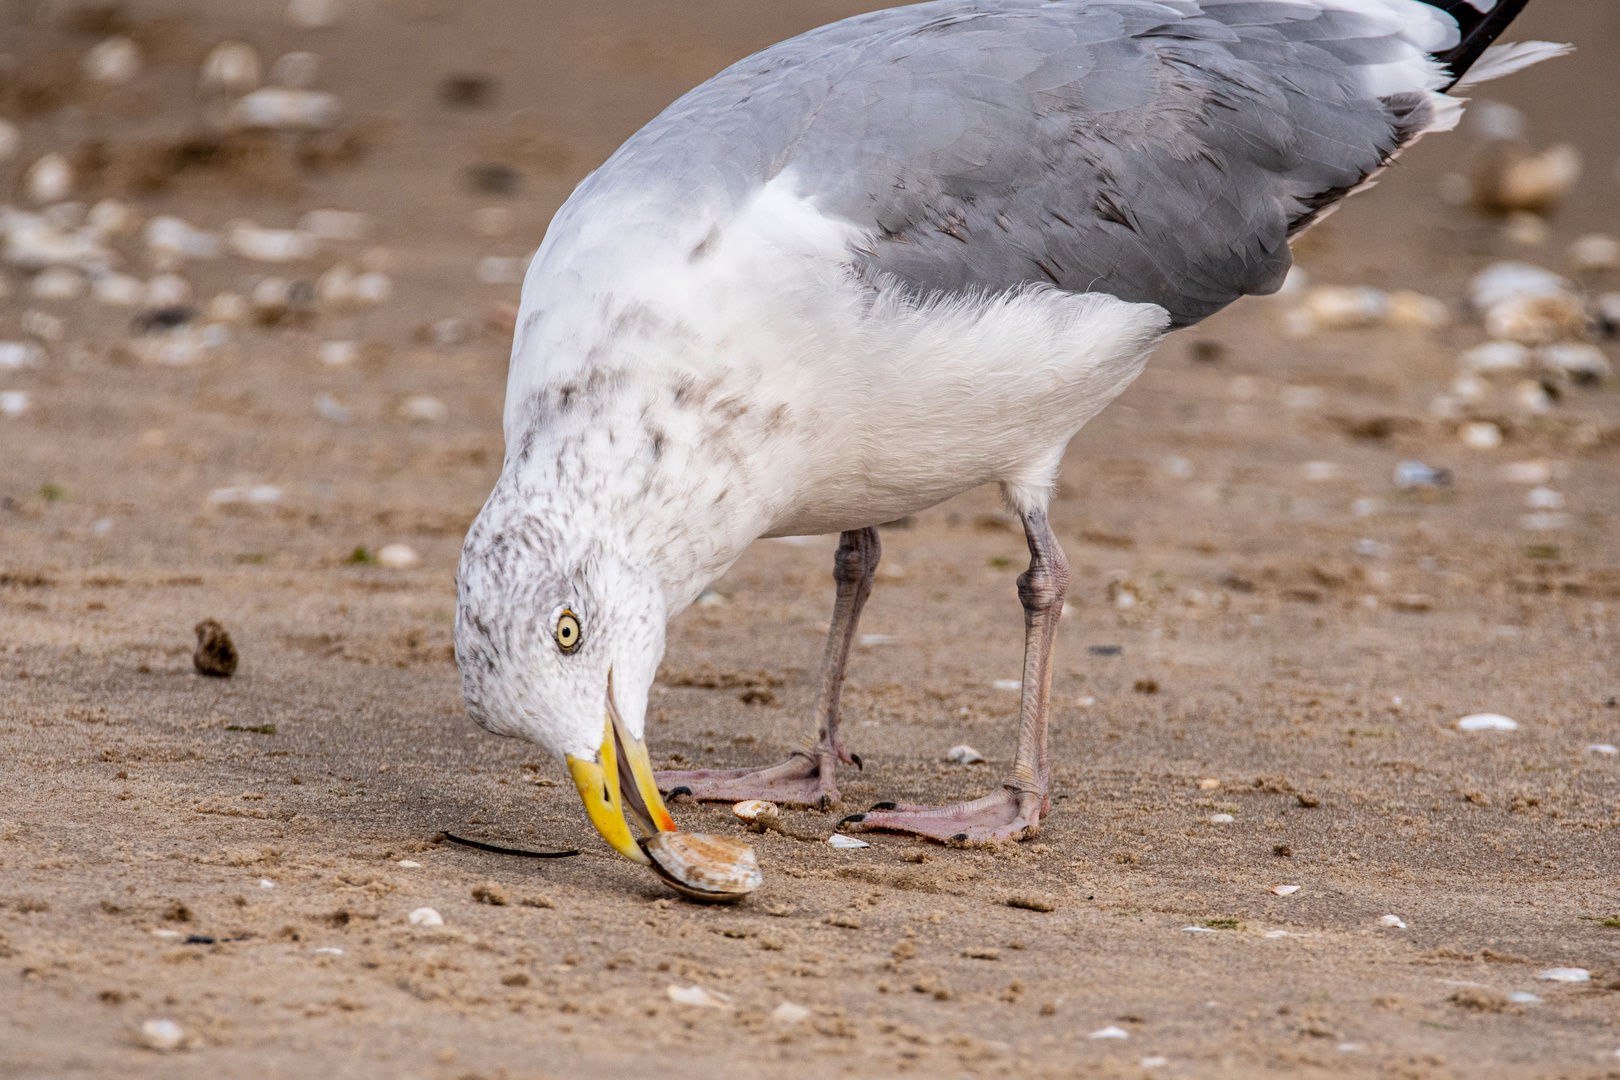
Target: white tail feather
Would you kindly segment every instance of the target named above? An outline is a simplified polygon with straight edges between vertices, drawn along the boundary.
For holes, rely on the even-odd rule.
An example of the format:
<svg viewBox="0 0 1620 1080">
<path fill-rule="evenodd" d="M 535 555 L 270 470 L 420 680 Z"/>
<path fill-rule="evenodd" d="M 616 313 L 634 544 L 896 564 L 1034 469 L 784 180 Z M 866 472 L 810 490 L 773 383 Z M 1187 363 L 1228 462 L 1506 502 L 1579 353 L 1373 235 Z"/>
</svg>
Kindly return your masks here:
<svg viewBox="0 0 1620 1080">
<path fill-rule="evenodd" d="M 1460 89 L 1508 75 L 1539 62 L 1568 54 L 1574 50 L 1574 45 L 1539 41 L 1495 44 L 1489 47 L 1451 89 Z"/>
</svg>

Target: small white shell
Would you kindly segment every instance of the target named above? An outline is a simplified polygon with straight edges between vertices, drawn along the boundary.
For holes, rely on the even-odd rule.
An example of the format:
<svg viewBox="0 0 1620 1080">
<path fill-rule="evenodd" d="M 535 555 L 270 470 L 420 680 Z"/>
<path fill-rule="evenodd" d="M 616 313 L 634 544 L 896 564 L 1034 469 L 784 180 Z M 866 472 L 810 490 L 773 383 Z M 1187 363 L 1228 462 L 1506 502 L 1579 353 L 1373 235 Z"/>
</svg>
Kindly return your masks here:
<svg viewBox="0 0 1620 1080">
<path fill-rule="evenodd" d="M 417 552 L 409 546 L 401 543 L 391 543 L 378 550 L 377 557 L 378 564 L 388 569 L 404 569 L 415 565 L 420 560 Z"/>
<path fill-rule="evenodd" d="M 184 1030 L 174 1021 L 166 1019 L 155 1019 L 145 1021 L 138 1030 L 141 1043 L 151 1049 L 165 1051 L 176 1049 L 182 1046 L 186 1038 Z"/>
<path fill-rule="evenodd" d="M 742 840 L 725 836 L 679 832 L 662 832 L 647 840 L 643 845 L 660 877 L 682 894 L 695 899 L 725 902 L 739 901 L 762 885 L 763 879 L 753 848 Z"/>
<path fill-rule="evenodd" d="M 1407 928 L 1407 924 L 1397 916 L 1393 914 L 1386 914 L 1380 917 L 1379 922 L 1380 926 L 1403 929 Z"/>
<path fill-rule="evenodd" d="M 1508 717 L 1497 714 L 1481 713 L 1463 717 L 1457 723 L 1458 730 L 1471 732 L 1493 730 L 1510 731 L 1518 729 L 1517 722 Z"/>
<path fill-rule="evenodd" d="M 1590 972 L 1583 968 L 1553 968 L 1538 973 L 1538 979 L 1560 982 L 1571 983 L 1586 982 L 1590 980 Z"/>
<path fill-rule="evenodd" d="M 772 1021 L 786 1023 L 795 1023 L 807 1019 L 811 1016 L 811 1010 L 804 1006 L 784 1000 L 769 1014 Z"/>
<path fill-rule="evenodd" d="M 870 847 L 870 843 L 842 834 L 836 833 L 828 838 L 829 845 L 839 850 L 855 850 Z"/>
<path fill-rule="evenodd" d="M 416 926 L 436 927 L 444 925 L 444 921 L 441 915 L 434 909 L 430 907 L 421 907 L 410 912 L 408 918 L 411 925 Z"/>
<path fill-rule="evenodd" d="M 1124 1040 L 1129 1038 L 1129 1032 L 1113 1024 L 1088 1034 L 1088 1039 L 1115 1039 Z"/>
<path fill-rule="evenodd" d="M 972 746 L 961 744 L 951 748 L 946 755 L 946 760 L 950 762 L 963 765 L 983 762 L 985 759 Z"/>
<path fill-rule="evenodd" d="M 722 993 L 709 991 L 695 984 L 687 987 L 670 984 L 665 991 L 670 1001 L 681 1004 L 721 1009 L 730 1009 L 732 1005 L 730 997 Z"/>
<path fill-rule="evenodd" d="M 1271 891 L 1277 895 L 1282 896 L 1288 896 L 1300 890 L 1301 886 L 1284 884 L 1272 887 Z"/>
<path fill-rule="evenodd" d="M 1459 431 L 1460 438 L 1464 445 L 1472 449 L 1486 450 L 1498 448 L 1503 440 L 1502 429 L 1495 424 L 1487 421 L 1477 421 L 1462 425 Z"/>
<path fill-rule="evenodd" d="M 779 816 L 779 809 L 774 803 L 764 800 L 747 800 L 734 804 L 733 809 L 734 815 L 744 822 L 752 823 L 758 820 L 775 818 Z"/>
</svg>

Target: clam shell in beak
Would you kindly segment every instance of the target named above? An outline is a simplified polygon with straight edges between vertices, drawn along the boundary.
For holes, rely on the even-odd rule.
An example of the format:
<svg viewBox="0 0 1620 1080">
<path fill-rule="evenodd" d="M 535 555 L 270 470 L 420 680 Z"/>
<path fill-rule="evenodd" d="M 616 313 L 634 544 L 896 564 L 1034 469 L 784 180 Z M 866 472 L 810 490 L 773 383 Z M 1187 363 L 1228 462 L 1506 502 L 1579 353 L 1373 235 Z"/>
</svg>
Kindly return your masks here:
<svg viewBox="0 0 1620 1080">
<path fill-rule="evenodd" d="M 654 871 L 672 888 L 689 898 L 709 902 L 738 902 L 763 884 L 763 876 L 752 846 L 739 839 L 727 836 L 681 832 L 660 832 L 643 842 L 643 848 L 651 859 Z"/>
</svg>

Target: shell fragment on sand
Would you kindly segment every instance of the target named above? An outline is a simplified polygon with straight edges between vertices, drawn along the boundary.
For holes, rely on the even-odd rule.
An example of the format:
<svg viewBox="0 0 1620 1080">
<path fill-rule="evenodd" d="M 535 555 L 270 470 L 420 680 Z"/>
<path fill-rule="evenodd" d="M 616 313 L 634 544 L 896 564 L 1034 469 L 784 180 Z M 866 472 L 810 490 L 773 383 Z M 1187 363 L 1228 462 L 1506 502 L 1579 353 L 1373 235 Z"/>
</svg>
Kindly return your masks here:
<svg viewBox="0 0 1620 1080">
<path fill-rule="evenodd" d="M 1518 725 L 1516 721 L 1500 714 L 1480 713 L 1463 717 L 1457 723 L 1457 729 L 1465 732 L 1486 731 L 1517 731 Z"/>
<path fill-rule="evenodd" d="M 187 1040 L 185 1031 L 176 1022 L 166 1019 L 152 1019 L 142 1023 L 138 1031 L 140 1043 L 151 1050 L 167 1051 L 181 1048 Z"/>
<path fill-rule="evenodd" d="M 1273 886 L 1270 891 L 1279 896 L 1288 896 L 1300 890 L 1301 886 L 1297 885 L 1285 884 Z"/>
<path fill-rule="evenodd" d="M 1545 999 L 1533 993 L 1526 991 L 1513 991 L 1508 994 L 1508 1002 L 1516 1004 L 1543 1004 Z"/>
<path fill-rule="evenodd" d="M 1213 814 L 1206 819 L 1209 824 L 1227 824 L 1235 821 L 1235 817 L 1231 814 L 1222 812 Z"/>
<path fill-rule="evenodd" d="M 784 1001 L 777 1006 L 770 1014 L 770 1019 L 775 1022 L 784 1023 L 796 1023 L 807 1019 L 812 1015 L 811 1010 L 804 1006 L 795 1003 Z"/>
<path fill-rule="evenodd" d="M 411 926 L 435 927 L 444 925 L 444 921 L 441 915 L 434 909 L 430 907 L 422 907 L 409 912 L 408 919 Z"/>
<path fill-rule="evenodd" d="M 1503 440 L 1502 429 L 1495 424 L 1484 420 L 1463 424 L 1459 430 L 1459 436 L 1464 445 L 1472 449 L 1483 450 L 1495 449 L 1500 446 Z"/>
<path fill-rule="evenodd" d="M 948 750 L 945 757 L 948 762 L 965 765 L 984 762 L 984 758 L 971 746 L 964 744 L 960 744 Z"/>
<path fill-rule="evenodd" d="M 326 92 L 276 87 L 266 87 L 249 93 L 237 102 L 231 113 L 232 120 L 238 127 L 253 129 L 319 130 L 331 127 L 338 117 L 339 103 L 335 95 Z"/>
<path fill-rule="evenodd" d="M 1378 920 L 1380 925 L 1386 927 L 1402 929 L 1406 929 L 1407 925 L 1402 919 L 1393 914 L 1385 914 Z"/>
<path fill-rule="evenodd" d="M 734 804 L 732 808 L 734 815 L 740 820 L 749 824 L 762 820 L 771 820 L 779 817 L 779 809 L 776 804 L 765 800 L 746 800 Z"/>
<path fill-rule="evenodd" d="M 695 984 L 687 987 L 670 984 L 666 989 L 666 994 L 673 1003 L 693 1006 L 720 1009 L 729 1009 L 733 1006 L 730 997 L 722 993 L 709 991 Z"/>
<path fill-rule="evenodd" d="M 1600 743 L 1590 744 L 1585 748 L 1588 752 L 1611 756 L 1620 754 L 1620 748 L 1612 744 Z"/>
<path fill-rule="evenodd" d="M 31 342 L 0 341 L 0 370 L 16 370 L 41 366 L 44 358 L 44 351 L 37 345 Z"/>
<path fill-rule="evenodd" d="M 836 849 L 845 850 L 852 850 L 870 847 L 868 842 L 839 833 L 834 833 L 829 838 L 827 842 Z"/>
<path fill-rule="evenodd" d="M 401 543 L 394 543 L 383 546 L 377 553 L 376 557 L 378 564 L 388 569 L 405 569 L 416 565 L 419 561 L 419 557 L 416 551 L 409 546 Z"/>
<path fill-rule="evenodd" d="M 1546 969 L 1537 975 L 1537 979 L 1566 983 L 1581 983 L 1590 981 L 1590 972 L 1583 968 L 1561 968 Z"/>
<path fill-rule="evenodd" d="M 1122 1040 L 1129 1039 L 1129 1032 L 1113 1024 L 1088 1034 L 1088 1039 L 1113 1039 Z"/>
<path fill-rule="evenodd" d="M 689 898 L 713 902 L 738 902 L 763 885 L 763 877 L 753 848 L 742 840 L 727 836 L 679 832 L 660 832 L 643 842 L 643 848 L 652 861 L 653 870 L 670 886 Z"/>
<path fill-rule="evenodd" d="M 1219 931 L 1213 928 L 1189 925 L 1181 928 L 1181 932 L 1199 934 L 1215 934 Z"/>
</svg>

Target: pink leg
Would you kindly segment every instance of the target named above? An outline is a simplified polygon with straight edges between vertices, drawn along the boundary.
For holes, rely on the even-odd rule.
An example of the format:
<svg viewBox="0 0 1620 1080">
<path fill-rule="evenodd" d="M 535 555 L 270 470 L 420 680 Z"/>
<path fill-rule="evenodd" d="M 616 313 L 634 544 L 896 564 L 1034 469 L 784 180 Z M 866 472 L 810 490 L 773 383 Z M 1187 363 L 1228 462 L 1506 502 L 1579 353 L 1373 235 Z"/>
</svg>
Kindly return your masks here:
<svg viewBox="0 0 1620 1080">
<path fill-rule="evenodd" d="M 881 547 L 876 528 L 869 527 L 842 533 L 835 559 L 834 577 L 837 587 L 834 613 L 824 651 L 821 683 L 816 703 L 817 728 L 815 734 L 806 738 L 804 746 L 782 763 L 760 770 L 706 770 L 656 773 L 659 790 L 670 795 L 685 793 L 704 801 L 737 801 L 756 799 L 828 809 L 840 799 L 834 776 L 838 762 L 861 767 L 860 758 L 846 750 L 839 736 L 840 701 L 847 661 L 861 611 L 871 592 Z"/>
<path fill-rule="evenodd" d="M 943 807 L 881 803 L 871 811 L 844 819 L 844 823 L 864 829 L 909 833 L 943 841 L 1001 841 L 1027 839 L 1037 834 L 1042 820 L 1050 812 L 1047 731 L 1053 652 L 1058 621 L 1068 586 L 1068 565 L 1044 511 L 1030 511 L 1023 518 L 1031 559 L 1030 568 L 1018 578 L 1018 592 L 1025 612 L 1026 642 L 1019 736 L 1013 772 L 1000 792 L 976 800 Z"/>
</svg>

